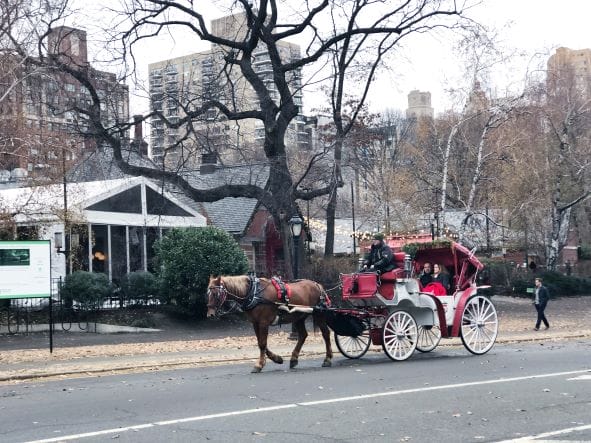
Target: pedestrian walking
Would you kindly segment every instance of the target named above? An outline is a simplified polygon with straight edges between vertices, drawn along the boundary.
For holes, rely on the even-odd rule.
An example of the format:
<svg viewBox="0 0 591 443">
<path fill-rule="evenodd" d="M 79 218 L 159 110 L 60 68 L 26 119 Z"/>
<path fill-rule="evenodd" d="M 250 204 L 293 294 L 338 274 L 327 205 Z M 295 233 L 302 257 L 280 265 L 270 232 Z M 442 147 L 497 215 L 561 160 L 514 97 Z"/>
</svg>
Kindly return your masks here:
<svg viewBox="0 0 591 443">
<path fill-rule="evenodd" d="M 535 287 L 534 305 L 537 311 L 537 319 L 534 330 L 538 331 L 543 321 L 546 330 L 550 327 L 548 321 L 545 316 L 544 312 L 548 302 L 549 298 L 549 294 L 548 290 L 542 283 L 542 279 L 538 277 L 539 278 L 535 278 Z"/>
</svg>

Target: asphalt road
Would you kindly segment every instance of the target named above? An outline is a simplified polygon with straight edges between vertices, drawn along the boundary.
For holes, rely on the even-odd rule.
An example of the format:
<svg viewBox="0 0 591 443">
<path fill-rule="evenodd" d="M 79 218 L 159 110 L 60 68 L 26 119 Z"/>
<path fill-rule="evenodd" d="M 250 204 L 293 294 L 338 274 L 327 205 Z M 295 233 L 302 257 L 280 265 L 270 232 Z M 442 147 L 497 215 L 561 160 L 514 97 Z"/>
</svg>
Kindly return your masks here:
<svg viewBox="0 0 591 443">
<path fill-rule="evenodd" d="M 309 441 L 408 441 L 417 442 L 500 441 L 520 439 L 527 441 L 591 441 L 591 344 L 585 340 L 547 344 L 538 343 L 497 345 L 485 356 L 473 356 L 461 347 L 443 348 L 428 354 L 418 354 L 404 362 L 392 362 L 382 354 L 375 354 L 358 361 L 337 357 L 332 368 L 319 368 L 320 359 L 303 360 L 295 371 L 282 366 L 268 366 L 262 374 L 250 374 L 250 365 L 231 365 L 160 372 L 83 378 L 0 387 L 1 440 L 8 442 L 41 441 L 119 442 L 272 441 L 292 442 Z"/>
</svg>

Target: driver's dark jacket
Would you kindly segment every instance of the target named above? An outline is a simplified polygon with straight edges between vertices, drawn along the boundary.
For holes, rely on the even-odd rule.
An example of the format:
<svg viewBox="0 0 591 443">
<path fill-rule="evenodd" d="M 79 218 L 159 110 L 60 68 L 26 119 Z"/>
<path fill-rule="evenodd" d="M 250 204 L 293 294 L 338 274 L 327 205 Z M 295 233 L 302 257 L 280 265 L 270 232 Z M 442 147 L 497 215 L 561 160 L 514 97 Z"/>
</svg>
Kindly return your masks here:
<svg viewBox="0 0 591 443">
<path fill-rule="evenodd" d="M 392 270 L 396 268 L 394 261 L 394 256 L 392 251 L 390 247 L 386 244 L 382 242 L 381 244 L 377 245 L 372 245 L 369 254 L 367 258 L 364 262 L 364 265 L 370 266 L 373 265 L 375 270 L 383 273 Z"/>
</svg>

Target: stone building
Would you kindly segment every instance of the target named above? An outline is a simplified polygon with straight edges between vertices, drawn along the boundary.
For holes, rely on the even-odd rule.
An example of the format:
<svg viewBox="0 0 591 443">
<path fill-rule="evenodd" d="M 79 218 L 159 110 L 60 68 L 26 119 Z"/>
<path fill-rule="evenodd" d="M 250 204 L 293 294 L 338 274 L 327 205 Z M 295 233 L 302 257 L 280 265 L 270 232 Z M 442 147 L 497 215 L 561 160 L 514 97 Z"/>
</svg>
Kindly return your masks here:
<svg viewBox="0 0 591 443">
<path fill-rule="evenodd" d="M 408 119 L 429 118 L 433 119 L 434 115 L 434 110 L 431 105 L 431 93 L 417 90 L 412 90 L 408 95 L 408 107 L 406 111 L 406 116 Z"/>
</svg>

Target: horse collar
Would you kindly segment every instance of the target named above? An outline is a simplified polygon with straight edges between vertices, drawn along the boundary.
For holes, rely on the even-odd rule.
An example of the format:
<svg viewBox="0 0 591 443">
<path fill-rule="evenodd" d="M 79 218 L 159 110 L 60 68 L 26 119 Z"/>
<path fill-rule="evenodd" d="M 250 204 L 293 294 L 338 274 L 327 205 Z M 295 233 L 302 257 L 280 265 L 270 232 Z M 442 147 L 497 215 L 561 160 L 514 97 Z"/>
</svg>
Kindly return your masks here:
<svg viewBox="0 0 591 443">
<path fill-rule="evenodd" d="M 287 284 L 282 281 L 280 277 L 271 277 L 271 281 L 277 293 L 278 300 L 288 305 L 290 300 L 291 294 L 291 288 Z"/>
<path fill-rule="evenodd" d="M 256 306 L 264 301 L 262 294 L 262 289 L 260 289 L 260 279 L 257 277 L 249 276 L 249 289 L 245 298 L 242 302 L 242 309 L 245 311 L 251 310 Z"/>
</svg>

